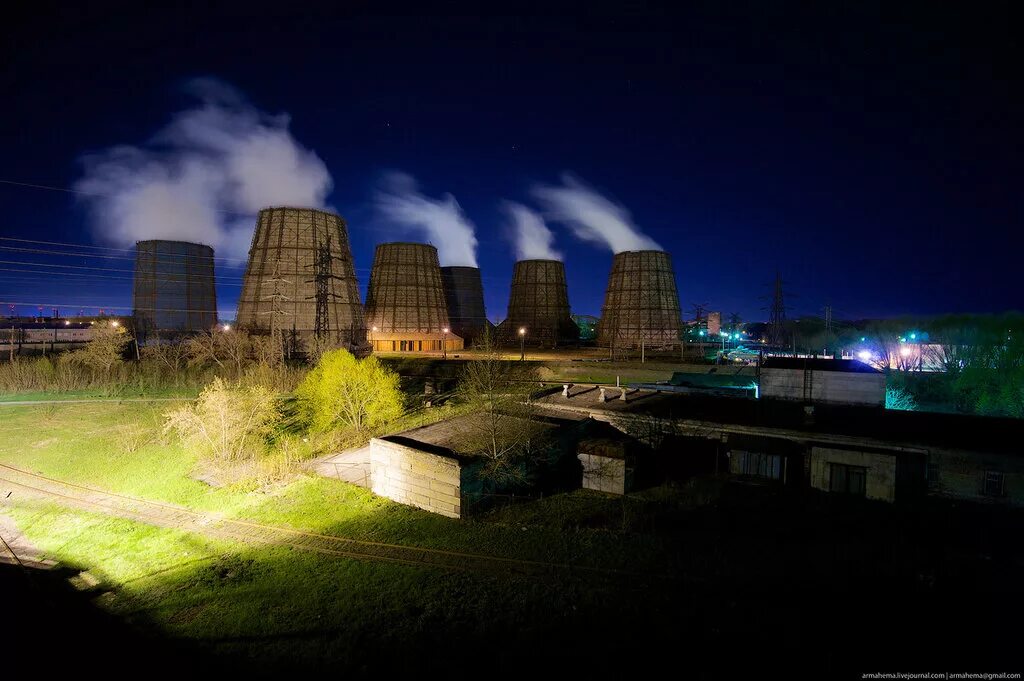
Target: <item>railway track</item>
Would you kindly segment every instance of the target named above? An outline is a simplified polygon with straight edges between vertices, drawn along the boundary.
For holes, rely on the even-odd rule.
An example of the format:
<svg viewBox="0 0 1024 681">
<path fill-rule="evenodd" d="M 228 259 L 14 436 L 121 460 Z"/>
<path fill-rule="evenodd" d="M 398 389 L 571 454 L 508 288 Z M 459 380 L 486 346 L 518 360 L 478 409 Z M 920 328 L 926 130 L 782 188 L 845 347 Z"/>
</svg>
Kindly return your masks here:
<svg viewBox="0 0 1024 681">
<path fill-rule="evenodd" d="M 224 517 L 169 504 L 110 492 L 49 477 L 0 463 L 0 482 L 23 498 L 55 502 L 68 507 L 102 513 L 155 526 L 177 529 L 213 538 L 231 540 L 249 544 L 277 546 L 359 560 L 394 563 L 447 570 L 552 578 L 574 576 L 633 579 L 652 576 L 629 571 L 546 561 L 517 559 L 483 554 L 371 541 L 318 533 Z"/>
</svg>

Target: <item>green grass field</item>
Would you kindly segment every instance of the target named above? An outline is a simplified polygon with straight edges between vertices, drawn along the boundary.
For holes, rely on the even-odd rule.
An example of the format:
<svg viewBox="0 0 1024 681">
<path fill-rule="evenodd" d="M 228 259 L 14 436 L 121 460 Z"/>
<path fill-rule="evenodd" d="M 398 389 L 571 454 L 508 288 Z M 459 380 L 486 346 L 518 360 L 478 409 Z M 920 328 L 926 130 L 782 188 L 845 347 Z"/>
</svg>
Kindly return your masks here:
<svg viewBox="0 0 1024 681">
<path fill-rule="evenodd" d="M 558 582 L 457 573 L 312 554 L 279 547 L 251 546 L 35 502 L 19 503 L 7 507 L 20 528 L 49 558 L 90 572 L 100 580 L 98 603 L 106 610 L 160 634 L 195 642 L 218 656 L 240 656 L 258 665 L 303 658 L 343 669 L 372 665 L 381 645 L 410 638 L 425 650 L 440 643 L 434 630 L 443 618 L 450 636 L 489 636 L 481 622 L 505 632 L 528 628 L 535 616 L 554 624 L 592 599 L 595 610 L 608 594 L 600 589 L 585 595 Z M 162 439 L 159 429 L 167 403 L 112 402 L 100 404 L 58 404 L 4 408 L 0 462 L 79 484 L 261 522 L 362 539 L 513 557 L 634 569 L 639 558 L 652 565 L 666 558 L 665 545 L 653 539 L 584 527 L 566 514 L 540 513 L 531 518 L 516 509 L 491 513 L 479 520 L 457 521 L 400 505 L 337 481 L 300 474 L 289 483 L 256 489 L 240 486 L 213 488 L 190 477 L 197 459 L 174 441 Z M 606 497 L 580 494 L 579 503 L 561 502 L 585 519 Z M 358 641 L 372 638 L 374 645 L 364 652 Z"/>
</svg>

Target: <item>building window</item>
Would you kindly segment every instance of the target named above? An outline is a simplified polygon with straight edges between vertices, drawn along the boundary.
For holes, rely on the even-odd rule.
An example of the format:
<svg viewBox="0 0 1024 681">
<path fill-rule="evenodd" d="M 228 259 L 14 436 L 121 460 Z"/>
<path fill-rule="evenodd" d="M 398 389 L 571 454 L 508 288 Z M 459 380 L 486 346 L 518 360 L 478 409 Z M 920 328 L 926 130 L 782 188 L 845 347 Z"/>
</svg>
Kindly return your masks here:
<svg viewBox="0 0 1024 681">
<path fill-rule="evenodd" d="M 417 340 L 418 347 L 418 351 L 422 352 L 423 350 L 423 344 L 422 340 L 418 341 Z"/>
<path fill-rule="evenodd" d="M 781 456 L 755 452 L 750 452 L 740 451 L 735 453 L 740 457 L 740 474 L 774 480 L 781 480 Z"/>
<path fill-rule="evenodd" d="M 829 491 L 865 497 L 866 489 L 866 480 L 867 468 L 835 463 L 829 463 L 830 474 Z"/>
<path fill-rule="evenodd" d="M 391 350 L 394 351 L 396 350 L 396 341 L 392 341 L 391 344 Z"/>
<path fill-rule="evenodd" d="M 1000 497 L 1004 496 L 1004 474 L 999 471 L 985 471 L 984 478 L 984 482 L 983 495 L 993 497 Z"/>
</svg>

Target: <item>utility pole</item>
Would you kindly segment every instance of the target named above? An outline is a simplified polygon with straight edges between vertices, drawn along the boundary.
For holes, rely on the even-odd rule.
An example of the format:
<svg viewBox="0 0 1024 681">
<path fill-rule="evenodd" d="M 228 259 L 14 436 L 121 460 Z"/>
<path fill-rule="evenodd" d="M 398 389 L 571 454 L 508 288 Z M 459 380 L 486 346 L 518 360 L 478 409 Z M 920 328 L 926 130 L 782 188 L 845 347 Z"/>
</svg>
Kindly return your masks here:
<svg viewBox="0 0 1024 681">
<path fill-rule="evenodd" d="M 830 305 L 826 305 L 824 309 L 825 315 L 825 337 L 827 343 L 831 344 L 832 332 L 832 308 Z M 823 348 L 823 354 L 828 355 L 828 347 Z"/>
<path fill-rule="evenodd" d="M 327 337 L 330 331 L 330 324 L 329 301 L 339 299 L 338 295 L 331 290 L 330 284 L 331 280 L 343 280 L 344 277 L 333 274 L 333 261 L 342 259 L 332 255 L 331 238 L 329 232 L 323 241 L 318 244 L 316 259 L 314 263 L 314 278 L 305 283 L 316 283 L 316 290 L 315 295 L 306 298 L 316 300 L 316 308 L 314 325 L 316 338 L 323 339 Z"/>
<path fill-rule="evenodd" d="M 784 301 L 783 282 L 779 273 L 777 273 L 774 284 L 774 291 L 770 311 L 768 335 L 768 342 L 774 346 L 780 346 L 785 343 L 785 330 L 784 326 L 786 319 L 786 314 Z"/>
<path fill-rule="evenodd" d="M 290 357 L 290 348 L 286 349 L 283 334 L 283 330 L 279 322 L 282 316 L 291 314 L 283 309 L 281 302 L 291 300 L 281 292 L 281 284 L 291 284 L 291 282 L 280 277 L 280 260 L 275 262 L 272 278 L 264 282 L 273 284 L 273 293 L 268 296 L 264 296 L 263 300 L 271 301 L 271 310 L 259 314 L 269 314 L 272 345 L 275 349 L 275 353 L 280 352 L 286 357 Z"/>
</svg>

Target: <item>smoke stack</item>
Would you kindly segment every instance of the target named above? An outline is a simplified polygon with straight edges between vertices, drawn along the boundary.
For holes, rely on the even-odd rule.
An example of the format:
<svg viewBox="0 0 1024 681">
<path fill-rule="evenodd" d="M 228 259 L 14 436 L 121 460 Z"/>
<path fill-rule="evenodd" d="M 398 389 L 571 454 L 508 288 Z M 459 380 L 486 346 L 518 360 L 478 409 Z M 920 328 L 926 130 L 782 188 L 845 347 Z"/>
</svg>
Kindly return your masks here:
<svg viewBox="0 0 1024 681">
<path fill-rule="evenodd" d="M 369 328 L 369 339 L 376 352 L 440 352 L 463 349 L 463 338 L 451 327 L 436 247 L 427 244 L 396 242 L 379 244 L 376 249 L 366 303 L 366 317 Z"/>
<path fill-rule="evenodd" d="M 321 300 L 321 323 L 330 338 L 355 350 L 365 346 L 365 326 L 346 223 L 340 216 L 325 211 L 304 208 L 277 207 L 260 210 L 238 305 L 237 322 L 240 327 L 258 331 L 279 330 L 286 333 L 294 329 L 302 336 L 309 337 L 316 332 L 318 298 L 317 283 L 317 264 L 323 249 L 328 249 L 327 257 L 322 260 L 327 269 L 325 300 Z"/>
<path fill-rule="evenodd" d="M 554 260 L 523 260 L 515 263 L 507 318 L 499 325 L 497 333 L 500 344 L 515 345 L 520 343 L 519 328 L 525 329 L 525 342 L 530 345 L 551 347 L 561 344 L 576 344 L 579 339 L 579 328 L 571 318 L 566 283 L 564 263 Z"/>
<path fill-rule="evenodd" d="M 599 344 L 615 348 L 638 347 L 643 343 L 650 347 L 679 345 L 681 321 L 679 302 L 670 255 L 663 251 L 644 250 L 623 252 L 615 254 L 610 272 L 598 335 Z"/>
</svg>

